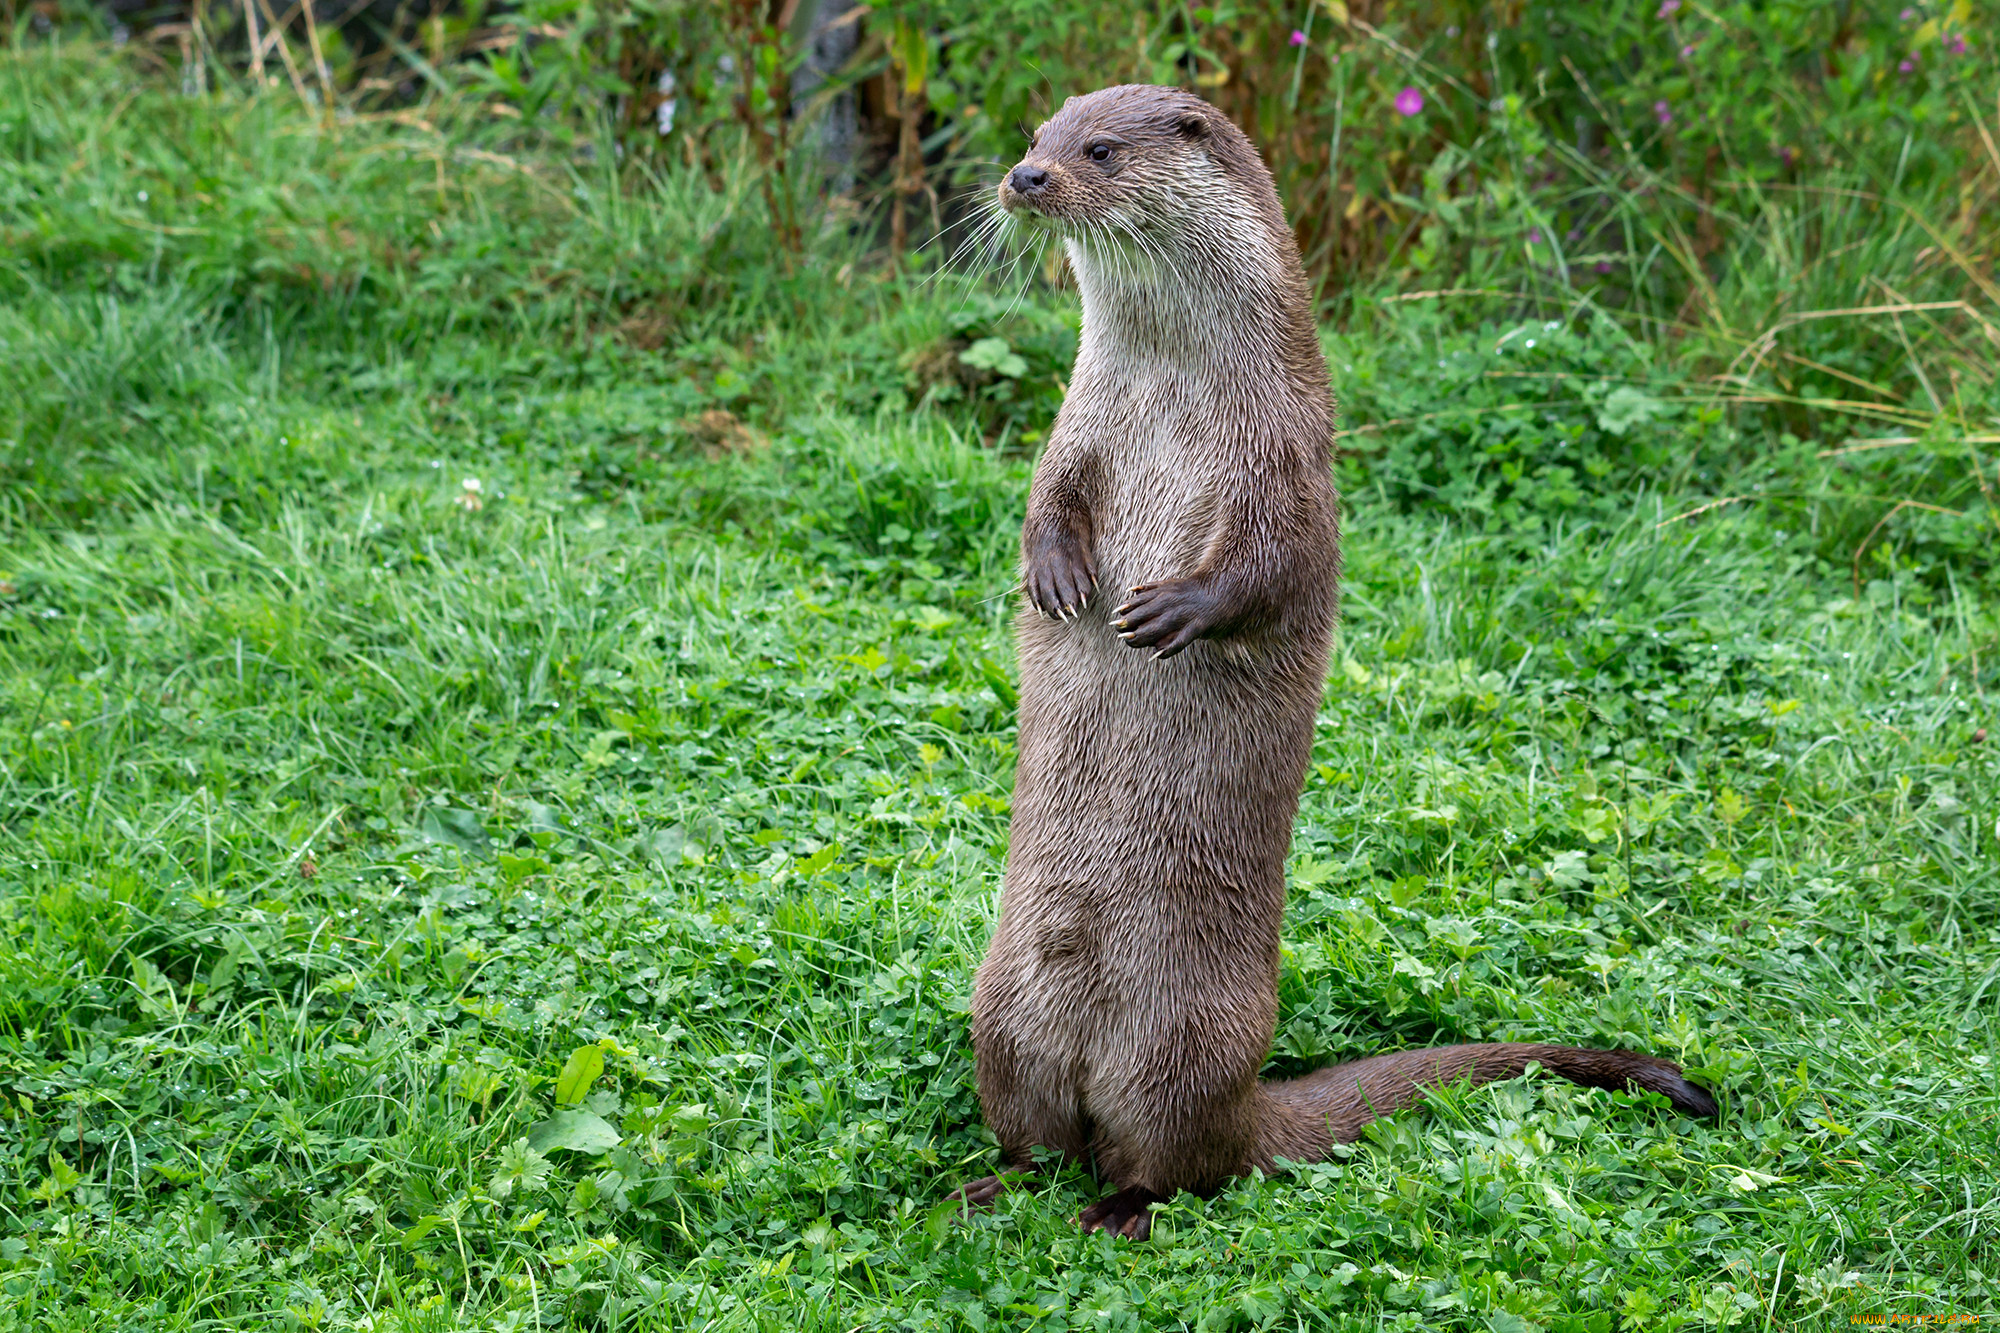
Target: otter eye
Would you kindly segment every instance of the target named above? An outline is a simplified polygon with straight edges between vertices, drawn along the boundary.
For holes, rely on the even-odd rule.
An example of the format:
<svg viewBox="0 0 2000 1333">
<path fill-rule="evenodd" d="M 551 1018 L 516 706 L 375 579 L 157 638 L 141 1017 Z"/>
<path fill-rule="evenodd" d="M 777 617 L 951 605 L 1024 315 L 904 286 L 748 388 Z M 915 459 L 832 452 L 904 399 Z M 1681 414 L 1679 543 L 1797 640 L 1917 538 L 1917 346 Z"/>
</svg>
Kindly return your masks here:
<svg viewBox="0 0 2000 1333">
<path fill-rule="evenodd" d="M 1090 146 L 1089 155 L 1092 160 L 1098 162 L 1107 161 L 1112 155 L 1112 149 L 1110 145 L 1103 143 L 1097 143 Z"/>
</svg>

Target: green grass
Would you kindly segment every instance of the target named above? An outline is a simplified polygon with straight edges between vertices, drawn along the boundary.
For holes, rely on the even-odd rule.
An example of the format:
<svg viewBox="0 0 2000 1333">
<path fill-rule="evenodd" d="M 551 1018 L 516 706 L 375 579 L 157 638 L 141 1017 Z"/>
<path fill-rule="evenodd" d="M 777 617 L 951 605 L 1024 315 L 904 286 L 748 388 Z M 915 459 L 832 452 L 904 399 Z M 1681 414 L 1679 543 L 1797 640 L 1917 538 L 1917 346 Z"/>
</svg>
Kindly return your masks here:
<svg viewBox="0 0 2000 1333">
<path fill-rule="evenodd" d="M 758 231 L 696 182 L 668 178 L 636 204 L 558 200 L 489 163 L 407 158 L 393 124 L 316 137 L 283 107 L 142 95 L 155 135 L 98 133 L 126 75 L 89 52 L 0 64 L 0 223 L 12 242 L 0 281 L 0 739 L 0 1325 L 55 1328 L 1525 1328 L 1825 1327 L 1869 1314 L 1994 1316 L 2000 1158 L 2000 739 L 1990 739 L 2000 626 L 1989 554 L 1893 526 L 1851 567 L 1852 503 L 1811 493 L 1663 522 L 1772 475 L 1753 422 L 1677 407 L 1646 428 L 1713 447 L 1698 464 L 1540 475 L 1588 497 L 1509 511 L 1353 461 L 1344 631 L 1298 829 L 1274 1075 L 1401 1044 L 1524 1037 L 1637 1046 L 1682 1060 L 1724 1098 L 1717 1124 L 1543 1079 L 1436 1097 L 1333 1160 L 1173 1204 L 1144 1247 L 1079 1236 L 1072 1218 L 1099 1188 L 1076 1170 L 961 1227 L 938 1210 L 946 1191 L 994 1162 L 974 1101 L 965 1008 L 1003 866 L 1013 729 L 1008 592 L 1028 463 L 979 439 L 1015 410 L 984 384 L 919 410 L 907 356 L 982 319 L 1055 358 L 1065 321 L 840 273 L 839 253 L 791 279 L 757 264 Z M 1336 380 L 1357 413 L 1432 393 L 1482 411 L 1484 374 L 1436 378 L 1430 359 L 1491 331 L 1415 324 L 1334 340 Z M 142 152 L 214 142 L 204 193 L 134 253 L 92 208 L 140 189 Z M 661 351 L 611 335 L 655 300 L 620 296 L 622 264 L 677 236 L 703 238 L 710 268 L 646 279 L 675 293 Z M 682 421 L 727 406 L 762 430 L 763 448 L 710 460 Z M 1593 458 L 1605 404 L 1549 401 L 1537 417 Z M 1674 370 L 1618 361 L 1611 371 L 1672 403 Z M 1394 437 L 1415 456 L 1464 441 L 1418 429 Z M 310 240 L 353 232 L 350 266 Z M 1611 356 L 1582 333 L 1565 369 Z"/>
</svg>

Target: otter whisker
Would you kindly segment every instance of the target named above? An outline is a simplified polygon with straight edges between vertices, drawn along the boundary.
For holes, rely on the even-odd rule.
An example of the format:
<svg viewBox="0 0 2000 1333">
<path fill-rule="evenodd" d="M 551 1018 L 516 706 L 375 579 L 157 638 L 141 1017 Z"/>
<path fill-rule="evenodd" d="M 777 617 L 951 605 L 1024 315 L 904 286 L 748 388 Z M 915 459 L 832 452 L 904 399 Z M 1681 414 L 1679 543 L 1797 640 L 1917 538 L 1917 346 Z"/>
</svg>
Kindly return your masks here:
<svg viewBox="0 0 2000 1333">
<path fill-rule="evenodd" d="M 946 263 L 948 267 L 969 253 L 976 254 L 989 248 L 1011 220 L 995 204 L 986 216 L 982 217 L 972 232 L 964 238 L 957 249 Z"/>
<path fill-rule="evenodd" d="M 1086 223 L 1078 239 L 1080 249 L 1093 273 L 1102 272 L 1110 274 L 1116 269 L 1116 256 L 1103 245 L 1097 225 Z"/>
<path fill-rule="evenodd" d="M 1157 274 L 1149 272 L 1152 267 L 1144 247 L 1138 243 L 1127 220 L 1114 215 L 1108 219 L 1107 231 L 1125 257 L 1135 286 L 1148 285 L 1157 280 Z"/>
<path fill-rule="evenodd" d="M 946 261 L 948 266 L 979 245 L 981 238 L 998 225 L 995 209 L 983 205 L 960 225 L 966 225 L 970 228 L 959 241 Z"/>
<path fill-rule="evenodd" d="M 1129 253 L 1119 241 L 1111 222 L 1109 219 L 1093 228 L 1093 234 L 1098 243 L 1098 249 L 1105 258 L 1106 266 L 1115 272 L 1121 286 L 1136 287 L 1141 285 L 1140 277 Z"/>
<path fill-rule="evenodd" d="M 1137 228 L 1137 233 L 1142 243 L 1154 254 L 1156 261 L 1161 267 L 1163 277 L 1171 280 L 1176 287 L 1185 287 L 1185 280 L 1180 269 L 1164 240 L 1155 236 L 1141 228 Z"/>
<path fill-rule="evenodd" d="M 1128 218 L 1114 216 L 1111 221 L 1123 235 L 1129 239 L 1138 256 L 1147 260 L 1147 266 L 1152 269 L 1151 277 L 1155 286 L 1166 276 L 1160 255 L 1147 241 L 1140 229 Z"/>
<path fill-rule="evenodd" d="M 912 250 L 912 255 L 920 255 L 940 245 L 956 231 L 962 228 L 983 224 L 988 212 L 983 199 L 963 216 L 947 224 Z"/>
<path fill-rule="evenodd" d="M 920 254 L 941 242 L 953 232 L 967 225 L 981 220 L 993 210 L 997 202 L 994 198 L 994 191 L 998 184 L 996 180 L 978 183 L 968 188 L 965 195 L 973 207 L 969 213 L 945 225 L 914 248 L 912 254 Z"/>
<path fill-rule="evenodd" d="M 1045 236 L 1038 227 L 1030 236 L 1026 245 L 1017 257 L 1017 261 L 1026 260 L 1021 283 L 1013 299 L 1002 313 L 1001 319 L 1009 318 L 1023 301 L 1033 280 L 1037 260 L 1044 249 Z"/>
<path fill-rule="evenodd" d="M 1143 251 L 1134 246 L 1128 246 L 1122 234 L 1125 230 L 1117 218 L 1111 218 L 1106 228 L 1107 239 L 1117 248 L 1130 282 L 1135 288 L 1148 285 L 1147 265 Z"/>
<path fill-rule="evenodd" d="M 1188 286 L 1179 266 L 1170 255 L 1164 242 L 1129 218 L 1121 217 L 1119 221 L 1138 248 L 1149 257 L 1154 267 L 1155 288 L 1163 294 L 1186 292 Z"/>
<path fill-rule="evenodd" d="M 977 213 L 953 226 L 971 224 L 972 228 L 960 241 L 957 247 L 938 269 L 924 279 L 925 284 L 937 280 L 948 271 L 954 270 L 962 258 L 984 252 L 993 255 L 998 248 L 994 243 L 1011 220 L 997 202 L 989 196 L 980 201 Z M 966 276 L 971 278 L 984 268 L 993 266 L 991 262 L 985 265 L 974 265 Z"/>
<path fill-rule="evenodd" d="M 1032 248 L 1032 243 L 1019 219 L 1010 214 L 994 200 L 985 203 L 986 215 L 979 228 L 967 241 L 967 246 L 975 247 L 983 262 L 977 271 L 990 272 L 999 275 L 1003 284 L 1011 284 L 1013 270 L 1020 265 L 1026 252 Z"/>
</svg>

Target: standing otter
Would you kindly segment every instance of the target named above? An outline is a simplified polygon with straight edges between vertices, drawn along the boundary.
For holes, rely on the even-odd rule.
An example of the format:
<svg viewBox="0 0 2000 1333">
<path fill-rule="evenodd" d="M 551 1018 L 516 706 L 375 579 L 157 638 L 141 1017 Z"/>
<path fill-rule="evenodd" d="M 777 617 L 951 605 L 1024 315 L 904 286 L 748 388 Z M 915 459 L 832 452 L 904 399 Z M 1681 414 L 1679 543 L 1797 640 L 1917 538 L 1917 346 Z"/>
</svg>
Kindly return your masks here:
<svg viewBox="0 0 2000 1333">
<path fill-rule="evenodd" d="M 1024 587 L 1036 615 L 1021 616 L 1018 772 L 1000 921 L 975 985 L 973 1034 L 981 1105 L 1009 1167 L 1029 1169 L 1036 1146 L 1088 1161 L 1117 1191 L 1081 1213 L 1081 1225 L 1144 1240 L 1153 1204 L 1183 1189 L 1201 1194 L 1277 1157 L 1312 1161 L 1434 1084 L 1514 1077 L 1532 1060 L 1584 1085 L 1656 1089 L 1692 1114 L 1713 1115 L 1714 1101 L 1669 1062 L 1637 1054 L 1524 1044 L 1462 1046 L 1388 1054 L 1271 1085 L 1257 1078 L 1275 1028 L 1286 857 L 1328 663 L 1338 572 L 1337 498 L 1331 475 L 1332 399 L 1301 264 L 1269 174 L 1245 134 L 1205 101 L 1177 89 L 1127 85 L 1068 100 L 998 190 L 1007 213 L 1062 239 L 1082 295 L 1084 328 L 1070 387 L 1033 478 L 1022 538 Z M 957 1192 L 968 1205 L 989 1203 L 1004 1187 L 992 1176 Z"/>
</svg>

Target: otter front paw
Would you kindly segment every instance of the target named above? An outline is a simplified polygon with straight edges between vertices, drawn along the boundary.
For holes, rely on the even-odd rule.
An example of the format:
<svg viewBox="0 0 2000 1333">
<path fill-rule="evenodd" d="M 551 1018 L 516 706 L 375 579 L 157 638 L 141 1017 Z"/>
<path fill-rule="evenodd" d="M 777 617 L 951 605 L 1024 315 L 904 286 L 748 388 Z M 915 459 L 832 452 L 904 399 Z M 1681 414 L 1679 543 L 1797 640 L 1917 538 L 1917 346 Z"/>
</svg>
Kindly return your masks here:
<svg viewBox="0 0 2000 1333">
<path fill-rule="evenodd" d="M 1203 580 L 1184 578 L 1138 585 L 1130 589 L 1130 599 L 1113 613 L 1111 624 L 1125 642 L 1137 648 L 1155 648 L 1154 657 L 1172 657 L 1217 628 L 1223 618 L 1221 600 Z"/>
<path fill-rule="evenodd" d="M 1090 554 L 1073 538 L 1065 536 L 1036 544 L 1024 562 L 1024 585 L 1029 602 L 1046 617 L 1061 619 L 1074 618 L 1088 602 L 1089 595 L 1096 586 L 1096 572 Z"/>
</svg>

